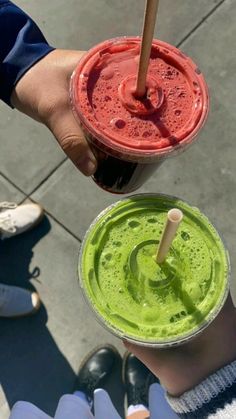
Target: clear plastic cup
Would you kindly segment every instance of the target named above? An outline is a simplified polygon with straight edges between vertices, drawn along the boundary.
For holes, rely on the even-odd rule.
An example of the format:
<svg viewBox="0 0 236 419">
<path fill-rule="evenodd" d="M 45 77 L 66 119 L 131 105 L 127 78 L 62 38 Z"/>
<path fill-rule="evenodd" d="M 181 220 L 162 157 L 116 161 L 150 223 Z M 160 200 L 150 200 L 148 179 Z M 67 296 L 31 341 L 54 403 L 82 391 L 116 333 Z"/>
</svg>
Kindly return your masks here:
<svg viewBox="0 0 236 419">
<path fill-rule="evenodd" d="M 178 154 L 183 151 L 195 140 L 207 117 L 209 106 L 208 88 L 201 72 L 194 62 L 175 47 L 159 40 L 153 40 L 151 56 L 147 80 L 147 92 L 145 97 L 141 99 L 135 98 L 135 88 L 141 40 L 139 37 L 122 37 L 105 41 L 92 48 L 83 56 L 73 74 L 71 80 L 70 93 L 73 111 L 80 125 L 98 160 L 98 168 L 93 177 L 94 181 L 105 190 L 115 193 L 129 193 L 139 188 L 163 162 L 167 158 Z"/>
<path fill-rule="evenodd" d="M 139 345 L 161 348 L 171 347 L 185 343 L 199 334 L 213 321 L 223 307 L 229 292 L 230 265 L 228 253 L 218 233 L 207 218 L 199 210 L 176 197 L 158 194 L 142 194 L 123 199 L 105 209 L 95 218 L 84 237 L 79 256 L 79 278 L 84 297 L 98 321 L 112 333 L 117 336 Z M 164 265 L 158 265 L 153 258 L 162 232 L 168 210 L 173 207 L 180 208 L 185 215 Z"/>
</svg>

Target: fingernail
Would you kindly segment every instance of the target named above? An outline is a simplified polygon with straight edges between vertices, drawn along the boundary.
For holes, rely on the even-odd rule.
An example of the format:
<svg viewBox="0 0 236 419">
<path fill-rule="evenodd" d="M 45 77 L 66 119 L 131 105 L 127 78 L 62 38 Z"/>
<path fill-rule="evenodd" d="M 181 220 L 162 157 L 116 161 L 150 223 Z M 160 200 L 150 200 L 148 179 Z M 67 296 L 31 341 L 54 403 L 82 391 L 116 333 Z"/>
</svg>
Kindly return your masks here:
<svg viewBox="0 0 236 419">
<path fill-rule="evenodd" d="M 93 155 L 90 157 L 87 156 L 84 160 L 80 162 L 80 170 L 87 176 L 91 176 L 96 170 L 96 162 L 94 157 Z"/>
</svg>

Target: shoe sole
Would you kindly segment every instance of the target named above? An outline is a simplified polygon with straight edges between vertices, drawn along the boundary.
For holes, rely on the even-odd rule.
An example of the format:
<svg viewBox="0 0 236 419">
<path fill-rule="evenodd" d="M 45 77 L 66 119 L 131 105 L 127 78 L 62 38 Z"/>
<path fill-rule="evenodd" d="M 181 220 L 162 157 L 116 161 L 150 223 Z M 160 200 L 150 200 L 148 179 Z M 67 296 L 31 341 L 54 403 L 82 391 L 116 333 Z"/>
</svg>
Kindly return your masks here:
<svg viewBox="0 0 236 419">
<path fill-rule="evenodd" d="M 125 372 L 126 362 L 128 357 L 131 352 L 127 351 L 126 351 L 123 356 L 122 363 L 122 380 L 124 385 L 126 385 L 125 380 Z"/>
<path fill-rule="evenodd" d="M 123 356 L 122 361 L 122 379 L 123 385 L 125 389 L 125 406 L 127 410 L 128 408 L 128 403 L 126 390 L 125 373 L 126 362 L 128 357 L 131 352 L 130 351 L 126 351 Z"/>
<path fill-rule="evenodd" d="M 34 315 L 39 309 L 41 306 L 41 301 L 39 297 L 38 300 L 38 301 L 36 305 L 30 312 L 26 313 L 13 316 L 6 317 L 2 317 L 2 318 L 10 320 L 11 319 L 18 319 L 26 317 L 30 317 Z"/>
</svg>

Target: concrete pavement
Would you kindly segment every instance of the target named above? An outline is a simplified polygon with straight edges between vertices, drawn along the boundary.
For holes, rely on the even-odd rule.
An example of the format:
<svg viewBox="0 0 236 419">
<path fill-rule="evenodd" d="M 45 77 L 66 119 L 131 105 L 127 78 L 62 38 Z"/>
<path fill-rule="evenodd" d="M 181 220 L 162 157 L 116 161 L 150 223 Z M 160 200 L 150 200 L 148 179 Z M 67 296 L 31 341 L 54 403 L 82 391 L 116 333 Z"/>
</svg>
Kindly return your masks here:
<svg viewBox="0 0 236 419">
<path fill-rule="evenodd" d="M 66 158 L 47 129 L 0 103 L 0 200 L 13 200 L 20 202 L 30 198 L 41 203 L 45 208 L 47 216 L 37 229 L 8 242 L 0 243 L 0 282 L 35 288 L 40 293 L 44 306 L 37 316 L 20 320 L 0 320 L 0 419 L 7 419 L 10 407 L 19 399 L 33 402 L 48 413 L 53 414 L 59 397 L 64 393 L 72 391 L 76 372 L 82 357 L 97 344 L 108 342 L 113 343 L 122 351 L 122 344 L 97 323 L 82 298 L 77 282 L 76 270 L 79 247 L 85 231 L 99 211 L 116 200 L 115 196 L 102 191 L 89 179 L 83 177 Z M 208 121 L 197 142 L 181 156 L 167 160 L 139 192 L 161 192 L 176 195 L 199 207 L 211 219 L 222 234 L 230 251 L 232 263 L 232 279 L 234 279 L 236 253 L 235 246 L 236 160 L 235 137 L 236 128 L 235 77 L 236 58 L 233 54 L 236 35 L 235 19 L 236 3 L 232 0 L 168 0 L 161 2 L 156 33 L 158 38 L 177 45 L 197 62 L 208 82 L 211 96 L 211 111 Z M 86 49 L 103 39 L 126 34 L 138 35 L 141 31 L 144 0 L 86 0 L 48 1 L 32 2 L 17 0 L 17 4 L 23 8 L 36 20 L 50 43 L 60 48 Z"/>
</svg>

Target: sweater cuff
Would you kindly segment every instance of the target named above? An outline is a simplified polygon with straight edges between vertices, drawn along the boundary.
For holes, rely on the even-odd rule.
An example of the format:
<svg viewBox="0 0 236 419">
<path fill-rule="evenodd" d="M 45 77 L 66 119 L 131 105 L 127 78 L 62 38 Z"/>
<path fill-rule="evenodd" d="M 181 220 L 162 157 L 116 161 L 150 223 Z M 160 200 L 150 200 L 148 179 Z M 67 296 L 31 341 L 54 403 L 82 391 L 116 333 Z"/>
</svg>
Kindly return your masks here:
<svg viewBox="0 0 236 419">
<path fill-rule="evenodd" d="M 214 403 L 215 407 L 217 407 L 216 404 L 217 399 L 222 399 L 222 393 L 227 392 L 227 398 L 225 394 L 224 401 L 226 402 L 230 397 L 232 400 L 232 395 L 230 391 L 230 387 L 235 387 L 236 383 L 236 360 L 230 364 L 222 368 L 215 373 L 211 375 L 194 388 L 191 390 L 186 392 L 179 398 L 171 396 L 167 394 L 167 399 L 173 410 L 178 414 L 182 415 L 189 413 L 194 413 L 197 409 L 199 414 L 199 409 L 204 410 L 210 403 Z"/>
<path fill-rule="evenodd" d="M 36 63 L 54 49 L 47 42 L 41 31 L 32 19 L 20 9 L 10 1 L 6 1 L 0 0 L 0 37 L 1 41 L 0 50 L 0 99 L 1 99 L 10 106 L 12 106 L 10 100 L 14 87 L 23 75 Z"/>
<path fill-rule="evenodd" d="M 55 49 L 45 43 L 40 43 L 33 45 L 26 45 L 21 47 L 21 51 L 18 51 L 17 56 L 16 54 L 11 63 L 11 68 L 5 80 L 5 84 L 4 88 L 1 92 L 1 99 L 8 105 L 13 108 L 13 106 L 10 101 L 12 92 L 14 88 L 18 82 L 28 70 L 32 67 L 49 53 Z M 23 61 L 19 60 L 20 55 L 24 57 Z"/>
</svg>

